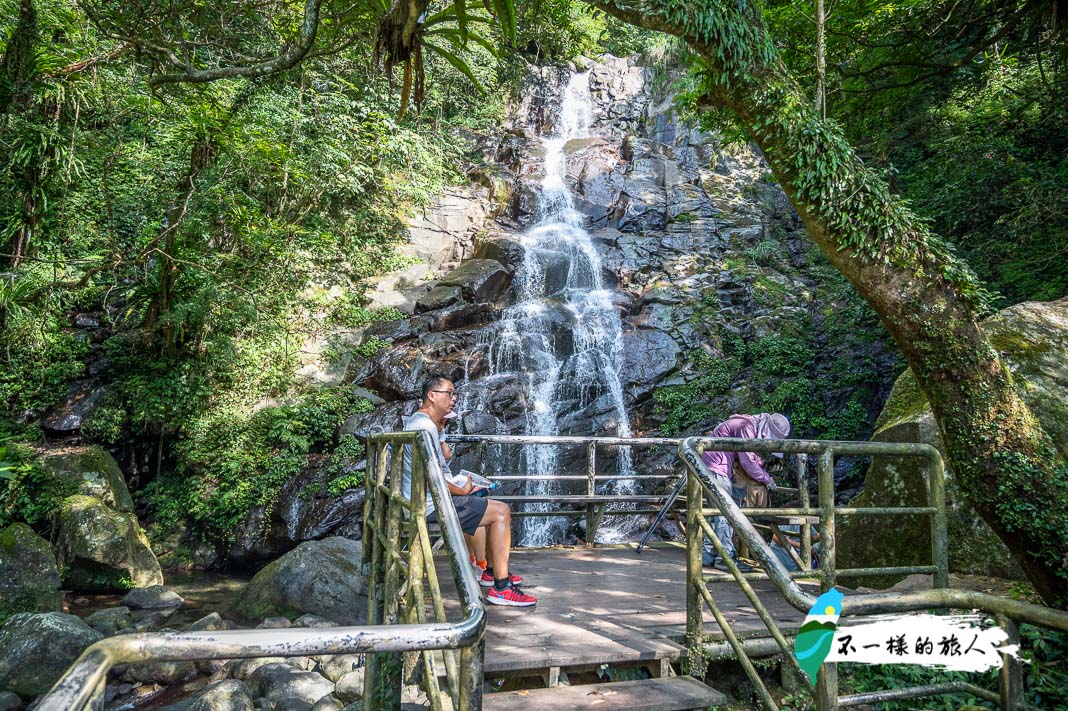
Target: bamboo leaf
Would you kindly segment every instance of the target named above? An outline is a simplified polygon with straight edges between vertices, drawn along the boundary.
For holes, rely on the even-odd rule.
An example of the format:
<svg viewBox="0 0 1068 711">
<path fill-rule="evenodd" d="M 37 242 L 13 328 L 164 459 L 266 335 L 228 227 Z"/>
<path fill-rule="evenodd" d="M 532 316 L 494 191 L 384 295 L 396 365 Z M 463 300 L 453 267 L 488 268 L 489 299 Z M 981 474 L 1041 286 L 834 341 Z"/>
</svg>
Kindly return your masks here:
<svg viewBox="0 0 1068 711">
<path fill-rule="evenodd" d="M 423 44 L 425 48 L 441 56 L 447 61 L 456 69 L 469 79 L 480 93 L 485 94 L 485 90 L 477 79 L 468 65 L 458 56 L 436 45 L 427 42 Z"/>
</svg>

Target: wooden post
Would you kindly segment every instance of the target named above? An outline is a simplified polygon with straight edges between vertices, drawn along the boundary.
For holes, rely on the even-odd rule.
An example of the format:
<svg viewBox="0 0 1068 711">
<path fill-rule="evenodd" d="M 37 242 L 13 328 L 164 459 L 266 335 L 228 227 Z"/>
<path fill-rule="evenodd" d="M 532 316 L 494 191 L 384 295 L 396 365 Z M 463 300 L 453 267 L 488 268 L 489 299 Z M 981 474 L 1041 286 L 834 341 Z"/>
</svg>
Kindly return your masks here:
<svg viewBox="0 0 1068 711">
<path fill-rule="evenodd" d="M 703 506 L 702 487 L 695 474 L 687 470 L 687 584 L 686 588 L 687 610 L 687 622 L 686 645 L 688 649 L 686 671 L 697 678 L 703 678 L 707 665 L 704 656 L 703 612 L 703 600 L 700 589 L 704 584 L 702 566 L 702 528 L 699 524 Z"/>
<path fill-rule="evenodd" d="M 999 675 L 999 694 L 1002 711 L 1015 711 L 1019 708 L 1023 685 L 1021 665 L 1019 660 L 1014 654 L 1001 654 L 1003 663 Z M 999 615 L 997 619 L 999 624 L 1008 634 L 1007 645 L 1018 645 L 1020 640 L 1017 623 L 1007 616 Z"/>
<path fill-rule="evenodd" d="M 811 504 L 810 499 L 809 484 L 807 470 L 807 454 L 799 454 L 797 458 L 798 464 L 798 485 L 801 509 L 808 509 Z M 800 540 L 801 560 L 803 561 L 802 570 L 811 570 L 812 564 L 812 545 L 811 526 L 805 517 L 800 526 Z"/>
<path fill-rule="evenodd" d="M 587 496 L 592 497 L 596 495 L 596 442 L 589 442 L 587 446 Z M 586 534 L 585 547 L 593 547 L 595 543 L 596 530 L 599 525 L 600 516 L 596 516 L 595 505 L 591 502 L 586 503 Z"/>
<path fill-rule="evenodd" d="M 379 530 L 385 534 L 383 562 L 385 573 L 382 589 L 382 616 L 379 624 L 397 624 L 398 620 L 401 567 L 392 553 L 399 552 L 402 512 L 397 500 L 401 494 L 403 449 L 394 442 L 390 465 L 389 496 L 384 498 L 382 507 L 385 511 L 384 529 Z M 381 653 L 371 655 L 368 672 L 376 677 L 370 682 L 374 693 L 367 701 L 372 709 L 400 709 L 402 693 L 403 673 L 403 655 L 398 653 Z M 413 480 L 416 476 L 417 462 L 421 456 L 415 445 L 406 445 L 412 447 Z"/>
<path fill-rule="evenodd" d="M 828 449 L 821 455 L 818 466 L 818 491 L 821 513 L 820 535 L 821 551 L 821 592 L 826 592 L 836 585 L 836 566 L 834 487 L 833 479 L 835 455 L 833 449 Z M 835 711 L 838 707 L 838 680 L 836 664 L 825 662 L 820 666 L 817 676 L 816 698 L 818 711 Z"/>
</svg>

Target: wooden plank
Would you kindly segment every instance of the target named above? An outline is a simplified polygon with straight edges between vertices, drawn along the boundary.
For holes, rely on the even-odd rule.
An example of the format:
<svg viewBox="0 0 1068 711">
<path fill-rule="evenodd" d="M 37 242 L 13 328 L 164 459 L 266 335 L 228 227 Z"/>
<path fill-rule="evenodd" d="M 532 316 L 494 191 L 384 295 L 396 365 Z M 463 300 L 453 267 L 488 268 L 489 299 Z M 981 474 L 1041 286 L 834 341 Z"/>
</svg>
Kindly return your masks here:
<svg viewBox="0 0 1068 711">
<path fill-rule="evenodd" d="M 684 548 L 673 546 L 647 549 L 640 557 L 629 547 L 522 549 L 513 551 L 509 569 L 525 578 L 524 588 L 540 600 L 534 608 L 489 607 L 486 637 L 486 672 L 491 674 L 608 663 L 679 659 L 686 652 L 679 642 L 683 637 L 686 621 Z M 768 636 L 750 603 L 732 578 L 725 576 L 723 582 L 710 582 L 711 591 L 739 636 Z M 753 581 L 754 588 L 784 631 L 796 630 L 805 615 L 791 607 L 768 581 Z M 449 621 L 458 621 L 462 615 L 446 560 L 436 558 Z M 722 637 L 709 611 L 705 611 L 706 633 L 714 640 Z"/>
<path fill-rule="evenodd" d="M 692 677 L 679 676 L 620 682 L 563 687 L 514 692 L 489 693 L 483 697 L 483 710 L 488 711 L 521 711 L 527 709 L 538 711 L 572 711 L 584 708 L 595 708 L 599 711 L 682 711 L 688 709 L 703 709 L 712 706 L 725 706 L 728 701 L 724 694 L 703 684 Z"/>
</svg>

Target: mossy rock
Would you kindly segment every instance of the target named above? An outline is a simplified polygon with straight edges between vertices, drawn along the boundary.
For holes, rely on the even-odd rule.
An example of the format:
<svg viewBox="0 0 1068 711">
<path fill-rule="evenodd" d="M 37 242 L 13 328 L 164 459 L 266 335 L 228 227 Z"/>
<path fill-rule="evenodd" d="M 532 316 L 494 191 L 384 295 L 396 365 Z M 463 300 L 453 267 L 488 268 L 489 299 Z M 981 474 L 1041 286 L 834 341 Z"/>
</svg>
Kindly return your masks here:
<svg viewBox="0 0 1068 711">
<path fill-rule="evenodd" d="M 63 583 L 77 590 L 124 590 L 134 587 L 146 587 L 164 584 L 161 568 L 135 515 L 111 509 L 99 499 L 91 496 L 75 495 L 64 500 L 59 516 L 59 531 L 57 539 L 57 553 L 63 572 Z"/>
<path fill-rule="evenodd" d="M 236 603 L 236 613 L 249 620 L 260 620 L 270 617 L 282 616 L 292 620 L 309 613 L 345 624 L 362 624 L 367 618 L 366 582 L 362 571 L 361 542 L 337 537 L 304 543 L 262 569 L 248 584 Z"/>
<path fill-rule="evenodd" d="M 26 700 L 47 692 L 86 647 L 102 639 L 102 635 L 75 616 L 56 612 L 40 614 L 20 613 L 8 618 L 0 628 L 0 689 L 11 690 Z"/>
<path fill-rule="evenodd" d="M 982 327 L 1013 373 L 1014 384 L 1063 457 L 1068 457 L 1068 298 L 1052 302 L 1029 302 L 1012 306 L 985 320 Z M 929 515 L 884 517 L 867 516 L 841 517 L 838 526 L 838 567 L 865 567 L 891 565 L 921 565 L 931 563 Z M 947 467 L 946 480 L 950 571 L 961 573 L 1019 577 L 1020 570 L 1003 543 L 970 507 Z M 928 443 L 945 453 L 940 435 L 928 403 L 909 370 L 899 377 L 877 422 L 872 441 Z M 866 476 L 863 493 L 850 503 L 857 506 L 927 506 L 928 483 L 918 459 L 874 457 Z M 900 576 L 882 576 L 864 580 L 865 584 L 881 587 L 892 585 Z"/>
<path fill-rule="evenodd" d="M 12 614 L 23 612 L 43 612 L 58 611 L 62 609 L 62 594 L 59 588 L 61 583 L 54 555 L 48 542 L 34 533 L 30 527 L 21 523 L 14 523 L 0 533 L 0 620 Z"/>
<path fill-rule="evenodd" d="M 83 447 L 67 447 L 39 451 L 38 456 L 39 462 L 44 471 L 59 481 L 70 486 L 76 493 L 100 499 L 105 505 L 118 511 L 132 513 L 134 509 L 134 503 L 117 462 L 107 450 L 98 446 L 87 446 Z"/>
</svg>

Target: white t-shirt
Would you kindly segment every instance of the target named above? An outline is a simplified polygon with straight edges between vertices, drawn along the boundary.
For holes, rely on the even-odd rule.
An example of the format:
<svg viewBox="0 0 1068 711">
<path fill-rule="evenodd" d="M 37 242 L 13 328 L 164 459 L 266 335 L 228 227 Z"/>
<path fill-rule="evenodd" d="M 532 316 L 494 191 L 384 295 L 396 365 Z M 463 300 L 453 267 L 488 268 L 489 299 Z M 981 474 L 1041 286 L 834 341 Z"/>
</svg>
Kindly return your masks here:
<svg viewBox="0 0 1068 711">
<path fill-rule="evenodd" d="M 446 478 L 450 474 L 448 462 L 443 455 L 440 444 L 446 438 L 443 432 L 439 432 L 437 426 L 427 414 L 422 412 L 417 412 L 403 419 L 402 424 L 403 431 L 427 431 L 431 436 L 431 440 L 438 443 L 435 452 Z M 402 493 L 405 498 L 411 500 L 412 452 L 411 445 L 404 445 L 402 457 Z M 426 493 L 426 514 L 429 515 L 435 510 L 429 488 Z"/>
</svg>

